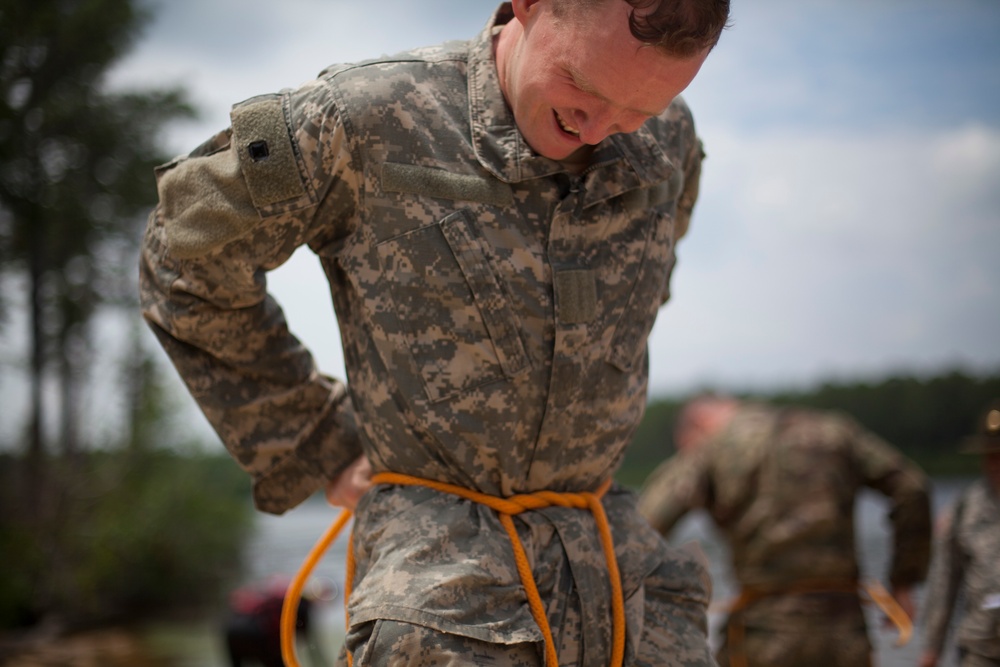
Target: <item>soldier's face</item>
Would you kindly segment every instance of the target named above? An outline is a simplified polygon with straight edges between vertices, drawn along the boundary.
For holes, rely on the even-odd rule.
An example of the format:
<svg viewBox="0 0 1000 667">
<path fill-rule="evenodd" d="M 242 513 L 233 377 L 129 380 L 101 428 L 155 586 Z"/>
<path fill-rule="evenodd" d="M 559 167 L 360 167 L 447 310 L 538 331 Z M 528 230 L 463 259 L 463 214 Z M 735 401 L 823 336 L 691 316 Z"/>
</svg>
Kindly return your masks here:
<svg viewBox="0 0 1000 667">
<path fill-rule="evenodd" d="M 548 0 L 516 0 L 514 6 L 518 25 L 514 26 L 518 38 L 506 49 L 497 52 L 501 85 L 518 127 L 528 143 L 536 152 L 552 159 L 563 160 L 589 145 L 597 144 L 611 134 L 634 132 L 651 116 L 661 114 L 676 96 L 689 85 L 699 70 L 708 52 L 689 58 L 679 58 L 667 55 L 653 47 L 644 46 L 629 33 L 628 18 L 631 7 L 623 0 L 608 0 L 587 11 L 564 17 L 556 17 Z"/>
</svg>

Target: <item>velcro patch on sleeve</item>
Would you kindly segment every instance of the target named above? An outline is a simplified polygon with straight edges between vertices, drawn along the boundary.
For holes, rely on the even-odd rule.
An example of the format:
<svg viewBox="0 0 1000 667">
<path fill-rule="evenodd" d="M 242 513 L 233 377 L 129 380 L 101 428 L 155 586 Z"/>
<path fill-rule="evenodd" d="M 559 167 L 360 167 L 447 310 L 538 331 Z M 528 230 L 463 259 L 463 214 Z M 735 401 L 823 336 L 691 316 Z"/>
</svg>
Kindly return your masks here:
<svg viewBox="0 0 1000 667">
<path fill-rule="evenodd" d="M 509 185 L 495 178 L 482 178 L 474 175 L 456 174 L 445 170 L 398 163 L 384 163 L 382 171 L 382 189 L 387 192 L 407 193 L 458 201 L 471 201 L 501 207 L 513 206 L 513 193 Z"/>
<path fill-rule="evenodd" d="M 159 197 L 158 215 L 163 221 L 166 236 L 165 241 L 171 253 L 182 260 L 201 256 L 245 234 L 257 224 L 261 218 L 249 199 L 245 180 L 241 174 L 239 163 L 232 150 L 225 150 L 203 157 L 179 160 L 157 170 L 157 185 Z"/>
<path fill-rule="evenodd" d="M 235 107 L 231 115 L 233 144 L 237 151 L 240 164 L 254 206 L 259 209 L 281 202 L 298 198 L 306 194 L 280 100 L 275 97 Z"/>
</svg>

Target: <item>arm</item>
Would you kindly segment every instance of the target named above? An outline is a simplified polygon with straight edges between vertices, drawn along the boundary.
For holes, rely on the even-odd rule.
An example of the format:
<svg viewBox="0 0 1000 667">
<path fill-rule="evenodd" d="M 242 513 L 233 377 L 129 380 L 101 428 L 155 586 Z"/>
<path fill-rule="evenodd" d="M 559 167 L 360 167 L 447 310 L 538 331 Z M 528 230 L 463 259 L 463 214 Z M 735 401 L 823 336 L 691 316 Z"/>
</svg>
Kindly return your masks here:
<svg viewBox="0 0 1000 667">
<path fill-rule="evenodd" d="M 660 464 L 647 478 L 639 497 L 638 510 L 658 532 L 666 536 L 683 516 L 693 509 L 706 506 L 708 497 L 709 477 L 703 449 L 687 454 L 677 454 Z"/>
<path fill-rule="evenodd" d="M 231 454 L 252 477 L 256 507 L 278 514 L 300 503 L 361 454 L 351 401 L 343 384 L 319 374 L 311 356 L 288 329 L 279 305 L 267 294 L 265 272 L 280 265 L 303 243 L 319 247 L 347 234 L 346 221 L 351 219 L 352 180 L 344 137 L 334 114 L 322 114 L 315 123 L 301 110 L 310 106 L 293 97 L 256 99 L 233 110 L 233 127 L 190 155 L 160 168 L 156 174 L 160 202 L 150 217 L 140 260 L 140 289 L 143 314 L 201 408 Z M 258 141 L 266 141 L 269 158 L 255 162 L 248 147 Z"/>
<path fill-rule="evenodd" d="M 861 472 L 863 482 L 888 497 L 890 504 L 889 518 L 893 526 L 893 550 L 890 564 L 889 581 L 894 591 L 903 591 L 904 598 L 911 586 L 925 579 L 930 560 L 931 538 L 931 519 L 927 477 L 919 467 L 886 442 L 856 425 L 852 425 L 855 464 Z"/>
<path fill-rule="evenodd" d="M 678 202 L 675 226 L 675 243 L 684 237 L 688 231 L 692 214 L 699 194 L 701 170 L 701 166 L 705 156 L 702 142 L 695 137 L 685 161 L 684 168 L 684 184 L 681 196 Z"/>
</svg>

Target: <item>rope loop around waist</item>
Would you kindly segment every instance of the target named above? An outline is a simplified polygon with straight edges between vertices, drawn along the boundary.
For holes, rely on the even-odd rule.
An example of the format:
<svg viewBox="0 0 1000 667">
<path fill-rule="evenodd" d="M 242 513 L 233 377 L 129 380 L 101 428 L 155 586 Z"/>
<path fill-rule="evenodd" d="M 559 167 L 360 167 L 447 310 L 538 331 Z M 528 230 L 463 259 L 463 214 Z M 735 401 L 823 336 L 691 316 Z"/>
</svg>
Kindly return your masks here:
<svg viewBox="0 0 1000 667">
<path fill-rule="evenodd" d="M 551 630 L 526 552 L 514 525 L 512 517 L 524 512 L 556 506 L 590 510 L 598 529 L 612 591 L 612 652 L 611 667 L 620 667 L 624 661 L 625 629 L 624 598 L 611 530 L 601 500 L 612 484 L 609 479 L 594 492 L 565 492 L 543 491 L 506 497 L 493 496 L 460 486 L 397 473 L 380 473 L 373 476 L 372 483 L 420 486 L 461 497 L 491 508 L 496 512 L 510 539 L 518 572 L 534 619 L 543 635 L 545 646 L 545 665 L 557 667 L 559 663 Z"/>
<path fill-rule="evenodd" d="M 595 519 L 607 566 L 612 593 L 612 622 L 613 638 L 611 667 L 621 667 L 624 660 L 625 634 L 625 617 L 624 598 L 611 530 L 601 499 L 610 487 L 611 481 L 607 481 L 594 492 L 565 492 L 543 491 L 506 497 L 493 496 L 455 485 L 397 473 L 383 472 L 372 476 L 372 484 L 420 486 L 461 497 L 491 508 L 496 512 L 510 540 L 517 568 L 534 619 L 543 635 L 545 646 L 545 665 L 558 667 L 558 659 L 548 619 L 525 551 L 512 517 L 524 512 L 556 506 L 589 510 Z M 310 552 L 289 587 L 283 604 L 281 620 L 281 646 L 283 659 L 288 667 L 299 667 L 294 644 L 297 610 L 305 583 L 323 554 L 337 537 L 352 515 L 350 510 L 344 509 Z M 348 545 L 344 591 L 345 614 L 348 630 L 350 621 L 345 609 L 351 592 L 355 571 L 352 530 L 351 541 Z M 348 664 L 352 665 L 352 655 L 347 653 Z"/>
</svg>

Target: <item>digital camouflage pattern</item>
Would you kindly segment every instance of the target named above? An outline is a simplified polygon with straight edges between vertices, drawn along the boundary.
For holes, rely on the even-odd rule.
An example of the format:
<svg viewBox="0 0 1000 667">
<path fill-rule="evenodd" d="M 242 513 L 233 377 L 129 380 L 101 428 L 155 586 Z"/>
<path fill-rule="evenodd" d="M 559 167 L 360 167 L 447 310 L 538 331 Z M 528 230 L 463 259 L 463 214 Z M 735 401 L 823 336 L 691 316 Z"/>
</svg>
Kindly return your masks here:
<svg viewBox="0 0 1000 667">
<path fill-rule="evenodd" d="M 992 659 L 994 666 L 1000 659 L 1000 501 L 985 479 L 980 479 L 963 492 L 946 517 L 943 531 L 936 541 L 934 555 L 925 595 L 924 634 L 926 646 L 941 655 L 956 605 L 961 600 L 955 632 L 955 643 L 970 654 L 970 660 L 977 656 Z"/>
<path fill-rule="evenodd" d="M 744 403 L 726 428 L 695 450 L 669 458 L 649 476 L 640 498 L 639 509 L 657 530 L 666 535 L 683 515 L 696 508 L 706 509 L 731 547 L 734 575 L 745 591 L 784 591 L 819 581 L 822 587 L 851 589 L 859 575 L 855 548 L 854 499 L 861 487 L 870 487 L 889 497 L 894 543 L 888 579 L 894 585 L 909 585 L 924 580 L 930 551 L 930 516 L 927 479 L 920 469 L 896 450 L 846 416 L 838 413 Z M 860 664 L 850 661 L 870 652 L 861 608 L 856 594 L 791 595 L 777 594 L 761 597 L 729 620 L 743 624 L 748 635 L 743 647 L 749 653 L 756 645 L 768 651 L 759 664 Z M 826 662 L 805 661 L 805 650 L 829 656 Z"/>
<path fill-rule="evenodd" d="M 204 412 L 234 457 L 252 476 L 255 502 L 262 511 L 281 513 L 310 496 L 364 451 L 377 471 L 402 472 L 504 496 L 541 490 L 590 491 L 612 476 L 643 413 L 647 391 L 646 341 L 658 309 L 668 299 L 675 244 L 684 235 L 696 199 L 702 154 L 690 113 L 681 99 L 634 134 L 612 136 L 597 147 L 590 167 L 578 176 L 531 151 L 517 130 L 498 85 L 491 45 L 493 29 L 513 17 L 505 4 L 477 39 L 327 70 L 301 88 L 251 99 L 233 108 L 231 128 L 157 171 L 160 203 L 150 218 L 140 266 L 143 312 Z M 382 619 L 414 624 L 498 645 L 541 641 L 517 574 L 508 539 L 492 509 L 422 488 L 379 487 L 365 496 L 356 511 L 357 571 L 348 610 L 355 630 Z M 628 664 L 702 665 L 710 663 L 705 636 L 709 583 L 701 560 L 669 548 L 637 513 L 633 495 L 614 489 L 604 498 L 627 599 Z M 594 520 L 587 511 L 551 507 L 516 518 L 565 664 L 605 665 L 610 654 L 610 586 Z M 319 256 L 331 288 L 345 355 L 348 383 L 322 376 L 266 291 L 266 275 L 305 243 Z"/>
</svg>

